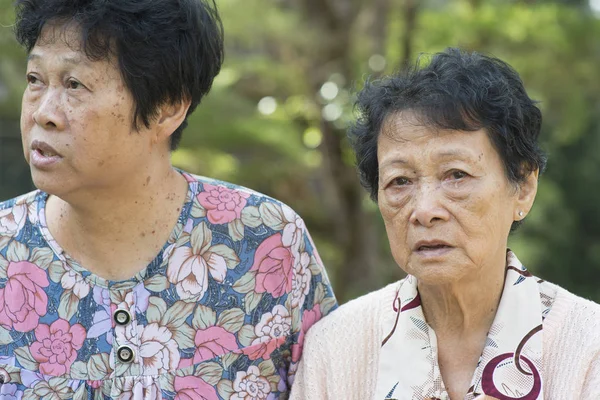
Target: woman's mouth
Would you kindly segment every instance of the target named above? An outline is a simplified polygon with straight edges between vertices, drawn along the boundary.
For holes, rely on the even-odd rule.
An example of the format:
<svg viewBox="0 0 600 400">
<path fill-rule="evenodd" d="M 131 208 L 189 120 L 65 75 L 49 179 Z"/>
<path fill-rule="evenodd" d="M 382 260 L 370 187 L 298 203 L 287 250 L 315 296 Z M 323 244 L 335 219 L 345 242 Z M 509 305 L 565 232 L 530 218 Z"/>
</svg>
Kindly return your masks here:
<svg viewBox="0 0 600 400">
<path fill-rule="evenodd" d="M 422 251 L 433 250 L 444 248 L 450 248 L 451 246 L 441 244 L 439 245 L 429 245 L 419 246 L 418 251 Z"/>
<path fill-rule="evenodd" d="M 37 140 L 32 143 L 31 147 L 30 160 L 30 164 L 34 167 L 40 169 L 47 169 L 60 161 L 62 157 L 55 149 L 46 143 Z"/>
<path fill-rule="evenodd" d="M 49 150 L 36 149 L 33 151 L 35 151 L 44 157 L 54 157 L 59 155 L 54 152 Z"/>
<path fill-rule="evenodd" d="M 416 244 L 414 248 L 415 253 L 422 257 L 438 257 L 446 254 L 451 251 L 454 247 L 447 243 L 439 241 L 421 241 Z"/>
</svg>

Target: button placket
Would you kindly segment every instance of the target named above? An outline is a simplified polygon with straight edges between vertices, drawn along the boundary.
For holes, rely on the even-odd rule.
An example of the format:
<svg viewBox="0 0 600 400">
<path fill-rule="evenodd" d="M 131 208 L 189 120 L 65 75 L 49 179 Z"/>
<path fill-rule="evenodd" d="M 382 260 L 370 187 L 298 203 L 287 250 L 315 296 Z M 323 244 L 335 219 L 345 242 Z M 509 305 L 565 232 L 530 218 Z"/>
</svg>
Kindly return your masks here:
<svg viewBox="0 0 600 400">
<path fill-rule="evenodd" d="M 116 309 L 113 315 L 113 319 L 117 325 L 125 326 L 131 323 L 132 322 L 132 318 L 131 314 L 128 310 L 124 309 Z"/>
<path fill-rule="evenodd" d="M 135 355 L 134 351 L 131 347 L 126 345 L 121 345 L 117 350 L 117 358 L 120 362 L 125 363 L 130 363 L 135 359 Z"/>
<path fill-rule="evenodd" d="M 115 367 L 115 373 L 119 376 L 123 374 L 132 373 L 136 369 L 136 362 L 138 358 L 139 343 L 137 324 L 133 312 L 135 309 L 135 297 L 130 289 L 120 289 L 115 297 L 120 301 L 113 313 L 112 317 L 114 324 L 114 339 L 113 343 L 114 355 L 114 360 L 116 365 L 121 364 L 121 367 Z"/>
</svg>

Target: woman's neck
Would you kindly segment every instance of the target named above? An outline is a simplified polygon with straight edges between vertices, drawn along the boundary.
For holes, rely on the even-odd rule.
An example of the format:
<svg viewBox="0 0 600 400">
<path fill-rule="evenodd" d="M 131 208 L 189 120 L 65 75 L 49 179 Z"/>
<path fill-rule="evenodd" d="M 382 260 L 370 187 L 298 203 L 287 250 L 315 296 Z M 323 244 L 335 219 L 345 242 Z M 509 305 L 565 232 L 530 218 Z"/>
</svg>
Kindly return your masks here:
<svg viewBox="0 0 600 400">
<path fill-rule="evenodd" d="M 447 285 L 431 286 L 419 284 L 419 291 L 423 310 L 426 320 L 436 334 L 437 344 L 437 362 L 446 388 L 451 399 L 462 399 L 466 395 L 479 359 L 485 345 L 487 336 L 495 317 L 503 290 L 505 274 L 506 255 L 504 247 L 497 257 L 492 257 L 493 263 L 480 269 L 479 275 L 471 274 L 468 278 Z"/>
<path fill-rule="evenodd" d="M 50 195 L 46 207 L 46 218 L 50 231 L 61 247 L 72 257 L 103 277 L 115 277 L 121 273 L 125 276 L 132 275 L 153 259 L 156 254 L 168 239 L 175 225 L 187 193 L 187 181 L 176 171 L 170 167 L 166 170 L 137 176 L 132 176 L 117 188 L 100 192 L 77 194 L 76 199 L 63 199 Z"/>
<path fill-rule="evenodd" d="M 455 335 L 460 336 L 468 335 L 479 332 L 487 333 L 493 322 L 503 290 L 505 274 L 506 250 L 503 249 L 490 265 L 481 268 L 477 274 L 471 274 L 465 279 L 443 285 L 424 285 L 419 282 L 418 287 L 423 310 L 426 320 L 436 333 L 440 333 L 451 336 Z"/>
</svg>

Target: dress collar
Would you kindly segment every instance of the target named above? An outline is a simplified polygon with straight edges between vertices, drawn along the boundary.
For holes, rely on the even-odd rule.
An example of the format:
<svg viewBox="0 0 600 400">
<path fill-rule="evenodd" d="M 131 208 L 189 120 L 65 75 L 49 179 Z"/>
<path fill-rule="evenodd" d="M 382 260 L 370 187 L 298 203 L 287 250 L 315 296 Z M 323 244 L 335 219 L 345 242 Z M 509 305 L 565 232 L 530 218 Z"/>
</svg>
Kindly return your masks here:
<svg viewBox="0 0 600 400">
<path fill-rule="evenodd" d="M 542 322 L 551 304 L 543 304 L 538 280 L 529 273 L 510 249 L 507 253 L 506 276 L 501 300 L 465 400 L 472 400 L 482 393 L 501 400 L 518 398 L 528 400 L 543 399 L 542 378 Z M 393 306 L 395 318 L 385 319 L 383 329 L 384 335 L 380 356 L 378 378 L 375 400 L 394 399 L 402 400 L 417 399 L 449 399 L 439 368 L 437 354 L 437 339 L 435 333 L 425 320 L 417 287 L 417 278 L 409 276 L 400 282 Z"/>
</svg>

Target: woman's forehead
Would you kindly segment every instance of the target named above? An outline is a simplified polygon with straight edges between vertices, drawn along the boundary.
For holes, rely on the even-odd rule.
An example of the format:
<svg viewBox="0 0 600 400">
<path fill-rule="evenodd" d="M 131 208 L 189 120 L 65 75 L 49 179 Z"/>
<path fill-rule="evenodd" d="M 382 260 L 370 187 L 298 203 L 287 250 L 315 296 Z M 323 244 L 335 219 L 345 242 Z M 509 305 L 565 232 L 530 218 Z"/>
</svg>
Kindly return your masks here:
<svg viewBox="0 0 600 400">
<path fill-rule="evenodd" d="M 82 31 L 79 25 L 73 22 L 59 21 L 48 21 L 42 28 L 36 42 L 35 47 L 61 46 L 65 46 L 69 48 L 74 52 L 83 52 L 83 48 Z"/>
<path fill-rule="evenodd" d="M 432 128 L 422 124 L 417 124 L 401 120 L 388 121 L 387 126 L 383 129 L 378 141 L 378 158 L 382 167 L 388 160 L 403 160 L 414 159 L 424 162 L 426 158 L 433 161 L 443 161 L 451 159 L 458 159 L 470 161 L 480 161 L 486 153 L 496 152 L 485 130 L 471 131 L 447 130 Z"/>
<path fill-rule="evenodd" d="M 396 142 L 399 144 L 407 144 L 405 143 L 425 140 L 425 141 L 438 137 L 443 137 L 452 132 L 451 130 L 444 130 L 430 124 L 416 112 L 408 111 L 395 112 L 388 115 L 384 120 L 381 127 L 380 141 L 383 140 L 390 142 Z"/>
<path fill-rule="evenodd" d="M 109 39 L 105 41 L 101 38 L 93 38 L 94 50 L 97 50 L 99 56 L 93 57 L 85 50 L 89 50 L 89 45 L 86 49 L 86 44 L 90 44 L 90 37 L 87 42 L 84 39 L 84 33 L 79 24 L 72 21 L 50 21 L 44 25 L 37 39 L 34 47 L 30 52 L 30 59 L 31 54 L 41 50 L 56 51 L 60 51 L 64 54 L 69 54 L 69 59 L 81 63 L 111 62 L 116 65 L 114 47 L 108 45 Z M 102 51 L 100 47 L 106 45 L 106 51 Z"/>
<path fill-rule="evenodd" d="M 120 80 L 120 72 L 118 64 L 114 58 L 109 56 L 103 59 L 92 59 L 86 54 L 81 37 L 81 32 L 77 27 L 60 25 L 55 24 L 44 27 L 36 44 L 28 55 L 28 62 L 31 65 L 38 65 L 48 68 L 63 70 L 71 70 L 76 69 L 80 71 L 93 74 L 99 78 L 114 80 Z"/>
</svg>

